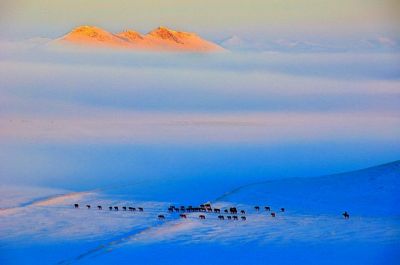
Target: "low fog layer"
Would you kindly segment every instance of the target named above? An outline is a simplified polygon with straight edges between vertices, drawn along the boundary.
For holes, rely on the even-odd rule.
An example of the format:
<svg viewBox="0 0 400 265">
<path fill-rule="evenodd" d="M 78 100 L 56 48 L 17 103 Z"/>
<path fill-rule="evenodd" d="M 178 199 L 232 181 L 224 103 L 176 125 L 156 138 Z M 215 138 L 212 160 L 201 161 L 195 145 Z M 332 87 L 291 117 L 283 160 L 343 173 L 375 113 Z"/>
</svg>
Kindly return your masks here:
<svg viewBox="0 0 400 265">
<path fill-rule="evenodd" d="M 252 53 L 229 52 L 214 54 L 114 52 L 103 50 L 74 50 L 60 48 L 45 40 L 17 44 L 3 43 L 0 58 L 0 78 L 2 82 L 0 89 L 0 140 L 3 146 L 0 157 L 3 178 L 13 182 L 17 176 L 39 182 L 52 172 L 55 179 L 68 176 L 77 170 L 83 170 L 79 174 L 89 174 L 94 178 L 108 174 L 127 175 L 133 168 L 144 177 L 152 174 L 158 176 L 171 174 L 182 178 L 186 167 L 206 167 L 202 170 L 192 172 L 185 177 L 197 177 L 202 174 L 205 178 L 218 168 L 222 177 L 230 174 L 239 175 L 245 171 L 248 177 L 264 178 L 269 171 L 283 175 L 304 175 L 305 169 L 319 160 L 324 162 L 314 173 L 331 173 L 336 170 L 348 170 L 398 159 L 400 125 L 399 112 L 400 90 L 399 53 L 284 53 L 274 52 Z M 87 157 L 88 161 L 78 169 L 72 153 L 86 153 L 88 144 L 97 147 L 95 154 Z M 119 158 L 118 166 L 112 160 L 100 173 L 99 161 L 108 161 L 110 153 Z M 175 160 L 173 167 L 160 154 L 167 151 Z M 22 168 L 18 166 L 22 161 L 33 161 Z M 217 166 L 225 163 L 235 164 L 229 168 Z M 124 165 L 126 170 L 116 173 L 115 169 Z M 282 171 L 284 162 L 293 167 Z M 140 158 L 131 165 L 129 160 L 136 157 Z M 188 159 L 195 154 L 200 160 Z M 330 168 L 326 163 L 339 166 Z M 31 173 L 42 177 L 27 176 Z M 154 167 L 161 169 L 154 173 Z"/>
<path fill-rule="evenodd" d="M 113 52 L 101 50 L 87 51 L 64 50 L 51 44 L 21 49 L 16 48 L 2 55 L 0 65 L 2 118 L 2 140 L 10 138 L 39 138 L 43 140 L 67 140 L 81 137 L 108 138 L 112 142 L 130 137 L 115 131 L 125 130 L 139 132 L 132 140 L 140 142 L 144 138 L 155 142 L 166 135 L 168 139 L 177 141 L 191 137 L 191 141 L 203 140 L 198 134 L 209 132 L 210 139 L 240 140 L 234 132 L 247 131 L 246 141 L 261 141 L 264 134 L 268 139 L 285 138 L 285 131 L 294 129 L 297 133 L 290 136 L 295 139 L 297 134 L 301 140 L 305 132 L 308 137 L 322 138 L 331 137 L 332 130 L 339 136 L 380 137 L 378 130 L 384 138 L 394 136 L 398 132 L 399 94 L 399 54 L 340 53 L 336 54 L 234 53 L 212 54 L 143 53 Z M 359 132 L 365 130 L 365 134 Z"/>
</svg>

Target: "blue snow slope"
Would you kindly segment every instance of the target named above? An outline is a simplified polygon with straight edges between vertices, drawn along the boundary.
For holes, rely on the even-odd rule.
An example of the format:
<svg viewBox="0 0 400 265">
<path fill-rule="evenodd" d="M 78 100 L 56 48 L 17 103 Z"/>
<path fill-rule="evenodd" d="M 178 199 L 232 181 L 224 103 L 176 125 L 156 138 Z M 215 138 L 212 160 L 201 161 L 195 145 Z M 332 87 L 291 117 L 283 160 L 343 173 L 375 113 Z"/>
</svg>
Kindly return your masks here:
<svg viewBox="0 0 400 265">
<path fill-rule="evenodd" d="M 220 201 L 245 202 L 249 204 L 266 205 L 278 207 L 285 207 L 290 211 L 314 214 L 338 214 L 342 211 L 347 211 L 356 216 L 391 216 L 400 217 L 400 207 L 397 206 L 400 201 L 400 160 L 390 163 L 357 171 L 339 174 L 320 177 L 306 178 L 293 178 L 274 180 L 246 185 L 235 189 L 224 194 L 215 200 Z"/>
<path fill-rule="evenodd" d="M 123 195 L 125 189 L 116 187 L 111 194 L 100 189 L 83 192 L 76 192 L 38 188 L 0 187 L 0 264 L 212 264 L 397 264 L 400 259 L 400 216 L 396 205 L 399 201 L 400 187 L 399 183 L 400 161 L 354 172 L 315 178 L 293 178 L 256 183 L 237 188 L 212 201 L 212 206 L 221 209 L 222 213 L 205 213 L 206 220 L 199 220 L 199 213 L 187 213 L 187 219 L 179 218 L 179 213 L 168 213 L 166 209 L 174 202 L 135 200 L 128 196 L 117 196 L 119 188 Z M 223 210 L 233 206 L 246 212 L 239 215 L 239 220 L 228 220 Z M 122 211 L 124 206 L 144 207 L 144 212 Z M 273 217 L 263 207 L 269 205 L 277 217 Z M 350 213 L 350 219 L 346 220 L 340 215 L 345 210 Z M 119 211 L 109 211 L 107 206 L 120 206 Z M 189 202 L 194 191 L 185 190 Z M 156 218 L 160 214 L 165 214 L 165 220 L 161 221 Z M 73 207 L 74 202 L 82 205 L 78 210 Z M 256 204 L 262 207 L 259 212 L 253 208 Z M 93 205 L 92 209 L 86 209 L 85 204 Z M 104 210 L 98 210 L 96 205 L 102 205 Z M 217 215 L 223 215 L 225 220 L 219 220 Z M 279 211 L 282 206 L 286 212 Z M 244 222 L 240 216 L 247 218 Z"/>
</svg>

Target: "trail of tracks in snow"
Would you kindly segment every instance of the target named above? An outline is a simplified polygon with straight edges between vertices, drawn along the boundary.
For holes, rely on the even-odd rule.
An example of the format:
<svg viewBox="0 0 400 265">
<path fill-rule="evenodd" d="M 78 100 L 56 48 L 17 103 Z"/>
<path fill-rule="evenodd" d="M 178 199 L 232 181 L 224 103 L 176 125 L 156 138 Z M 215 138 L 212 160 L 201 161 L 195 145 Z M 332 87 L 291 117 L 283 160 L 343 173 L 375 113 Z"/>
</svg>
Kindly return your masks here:
<svg viewBox="0 0 400 265">
<path fill-rule="evenodd" d="M 56 264 L 63 265 L 67 265 L 72 264 L 86 258 L 95 257 L 104 254 L 113 250 L 114 248 L 119 246 L 130 241 L 135 240 L 135 237 L 142 235 L 162 226 L 169 226 L 172 221 L 176 221 L 180 217 L 162 222 L 154 223 L 150 226 L 144 228 L 132 230 L 124 235 L 123 235 L 118 238 L 102 244 L 94 248 L 88 250 L 71 259 L 63 260 Z"/>
<path fill-rule="evenodd" d="M 260 182 L 257 182 L 244 185 L 238 187 L 232 190 L 226 192 L 212 201 L 213 202 L 217 202 L 222 201 L 227 197 L 240 191 L 246 188 L 257 185 L 266 183 L 269 181 L 264 181 Z"/>
</svg>

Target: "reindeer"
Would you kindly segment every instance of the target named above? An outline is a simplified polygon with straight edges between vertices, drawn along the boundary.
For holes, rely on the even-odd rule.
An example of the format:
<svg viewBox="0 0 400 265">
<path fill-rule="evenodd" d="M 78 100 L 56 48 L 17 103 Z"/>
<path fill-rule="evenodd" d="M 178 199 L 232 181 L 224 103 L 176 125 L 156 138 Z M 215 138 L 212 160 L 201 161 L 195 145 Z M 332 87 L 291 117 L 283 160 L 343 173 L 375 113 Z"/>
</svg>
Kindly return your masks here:
<svg viewBox="0 0 400 265">
<path fill-rule="evenodd" d="M 114 210 L 118 211 L 119 210 L 118 206 L 114 206 Z"/>
<path fill-rule="evenodd" d="M 254 207 L 256 211 L 259 211 L 260 209 L 260 207 L 258 206 L 256 206 Z"/>
<path fill-rule="evenodd" d="M 174 210 L 174 208 L 170 207 L 168 209 L 169 214 L 170 212 L 171 214 Z"/>
<path fill-rule="evenodd" d="M 220 220 L 224 220 L 224 216 L 223 215 L 219 215 L 218 218 Z"/>
<path fill-rule="evenodd" d="M 90 205 L 86 205 L 86 206 L 89 210 L 91 207 Z"/>
<path fill-rule="evenodd" d="M 233 218 L 231 216 L 227 216 L 227 219 L 230 220 Z"/>
<path fill-rule="evenodd" d="M 79 204 L 74 204 L 74 208 L 79 208 Z"/>
<path fill-rule="evenodd" d="M 126 208 L 128 207 L 124 206 L 121 208 L 125 211 L 128 209 Z"/>
<path fill-rule="evenodd" d="M 180 206 L 180 209 L 183 213 L 185 210 L 185 206 Z"/>
<path fill-rule="evenodd" d="M 98 205 L 100 206 L 97 206 L 98 210 L 102 210 L 102 206 Z"/>
<path fill-rule="evenodd" d="M 128 211 L 136 211 L 136 208 L 132 207 L 127 208 L 130 210 Z"/>
<path fill-rule="evenodd" d="M 161 220 L 165 220 L 165 216 L 163 215 L 158 215 L 158 219 Z"/>
<path fill-rule="evenodd" d="M 145 210 L 141 207 L 138 207 L 139 212 L 143 212 Z"/>
<path fill-rule="evenodd" d="M 237 214 L 237 209 L 235 207 L 231 207 L 230 209 L 230 213 L 233 214 Z"/>
<path fill-rule="evenodd" d="M 181 218 L 186 219 L 187 217 L 187 215 L 185 214 L 180 214 L 180 216 Z"/>
<path fill-rule="evenodd" d="M 245 210 L 241 210 L 240 212 L 241 214 L 245 214 Z"/>
<path fill-rule="evenodd" d="M 265 211 L 270 211 L 272 209 L 268 206 L 266 206 L 264 207 Z"/>
<path fill-rule="evenodd" d="M 226 209 L 225 208 L 224 213 L 228 213 L 228 210 Z"/>
<path fill-rule="evenodd" d="M 203 220 L 206 219 L 205 215 L 199 215 L 199 218 Z"/>
<path fill-rule="evenodd" d="M 232 216 L 233 220 L 238 220 L 238 216 Z"/>
<path fill-rule="evenodd" d="M 281 208 L 280 210 L 281 212 L 285 212 L 285 208 Z"/>
<path fill-rule="evenodd" d="M 271 217 L 276 217 L 276 213 L 274 212 L 272 212 L 271 215 Z"/>
<path fill-rule="evenodd" d="M 214 208 L 214 213 L 220 213 L 220 209 L 216 208 Z"/>
<path fill-rule="evenodd" d="M 246 221 L 246 217 L 245 216 L 241 216 L 241 219 L 244 221 Z"/>
<path fill-rule="evenodd" d="M 111 206 L 109 206 L 109 210 L 112 211 L 113 207 Z"/>
</svg>

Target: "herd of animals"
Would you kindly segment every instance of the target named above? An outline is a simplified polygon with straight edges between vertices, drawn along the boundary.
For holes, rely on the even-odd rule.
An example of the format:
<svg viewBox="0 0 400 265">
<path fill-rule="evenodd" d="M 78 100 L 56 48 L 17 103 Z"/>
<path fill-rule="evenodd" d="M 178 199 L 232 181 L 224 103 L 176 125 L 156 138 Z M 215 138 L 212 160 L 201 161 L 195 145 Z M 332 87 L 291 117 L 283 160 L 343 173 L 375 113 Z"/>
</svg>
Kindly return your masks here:
<svg viewBox="0 0 400 265">
<path fill-rule="evenodd" d="M 168 207 L 168 213 L 179 213 L 179 217 L 183 219 L 187 219 L 187 213 L 203 213 L 199 214 L 198 218 L 203 220 L 206 219 L 206 213 L 220 214 L 216 217 L 220 220 L 239 220 L 239 213 L 241 221 L 246 221 L 247 219 L 245 215 L 247 211 L 243 210 L 239 210 L 235 207 L 231 207 L 228 209 L 212 208 L 210 203 L 200 205 L 199 207 L 186 206 L 182 206 L 178 207 L 172 205 Z M 119 211 L 120 208 L 122 211 L 142 212 L 145 210 L 141 207 L 129 207 L 125 206 L 121 207 L 117 206 L 110 206 L 107 208 L 111 211 Z M 271 211 L 271 206 L 264 206 L 264 211 L 269 212 L 271 217 L 276 217 L 276 212 Z M 164 214 L 159 214 L 158 217 L 159 220 L 165 220 L 166 218 Z M 342 215 L 345 219 L 349 219 L 349 215 L 346 210 Z M 259 212 L 260 210 L 260 206 L 254 206 L 254 211 Z M 98 210 L 102 210 L 103 208 L 100 204 L 97 207 Z M 285 208 L 279 208 L 281 213 L 285 212 Z M 74 204 L 74 208 L 79 208 L 79 204 Z M 91 209 L 91 205 L 86 205 L 86 209 Z"/>
<path fill-rule="evenodd" d="M 182 206 L 178 207 L 172 206 L 168 207 L 168 213 L 179 213 L 179 217 L 183 219 L 187 219 L 187 213 L 202 213 L 204 214 L 199 214 L 198 218 L 203 220 L 206 219 L 206 213 L 220 214 L 216 217 L 220 220 L 239 220 L 239 216 L 242 221 L 246 221 L 247 219 L 245 215 L 247 211 L 243 210 L 239 210 L 235 207 L 231 207 L 228 209 L 212 208 L 210 203 L 206 203 L 199 206 L 200 207 L 186 206 Z M 142 212 L 145 210 L 141 207 L 129 207 L 125 206 L 121 207 L 117 206 L 110 206 L 107 208 L 111 211 L 120 211 L 118 210 L 127 211 L 134 211 Z M 276 213 L 271 211 L 271 207 L 265 205 L 264 210 L 270 213 L 271 217 L 276 217 Z M 158 217 L 159 220 L 165 220 L 166 216 L 163 214 L 159 214 Z M 256 212 L 260 211 L 260 206 L 255 206 L 254 208 Z M 74 204 L 74 208 L 78 208 L 81 206 L 78 203 Z M 99 210 L 103 210 L 102 206 L 98 204 L 97 209 Z M 87 210 L 93 207 L 90 204 L 86 205 Z M 285 208 L 280 208 L 280 212 L 285 212 Z"/>
<path fill-rule="evenodd" d="M 228 209 L 212 208 L 210 203 L 206 203 L 208 204 L 203 204 L 198 207 L 187 206 L 189 207 L 181 206 L 179 207 L 171 206 L 167 209 L 169 213 L 180 213 L 180 218 L 186 219 L 187 217 L 186 212 L 191 213 L 189 212 L 210 213 L 219 214 L 218 217 L 219 220 L 239 220 L 238 214 L 240 214 L 240 220 L 246 221 L 247 219 L 245 215 L 247 211 L 243 210 L 239 210 L 235 207 L 231 207 Z M 206 219 L 206 214 L 200 214 L 199 217 L 201 219 Z M 161 220 L 165 220 L 165 215 L 160 215 L 157 217 Z M 265 206 L 264 209 L 269 212 L 272 210 L 269 206 Z M 260 211 L 260 207 L 258 206 L 253 207 L 256 211 Z M 276 216 L 276 212 L 271 212 L 271 216 L 274 217 Z M 279 211 L 283 212 L 286 210 L 282 207 Z"/>
<path fill-rule="evenodd" d="M 142 212 L 145 210 L 141 207 L 136 208 L 134 207 L 128 207 L 124 206 L 120 208 L 124 211 L 137 211 Z M 119 206 L 110 206 L 107 208 L 111 211 L 113 210 L 115 211 L 119 211 Z M 97 208 L 98 210 L 102 210 L 104 208 L 100 205 L 98 205 Z M 76 203 L 75 205 L 74 203 L 74 208 L 79 208 L 80 205 Z M 91 205 L 86 205 L 87 210 L 88 209 L 91 209 Z"/>
</svg>

